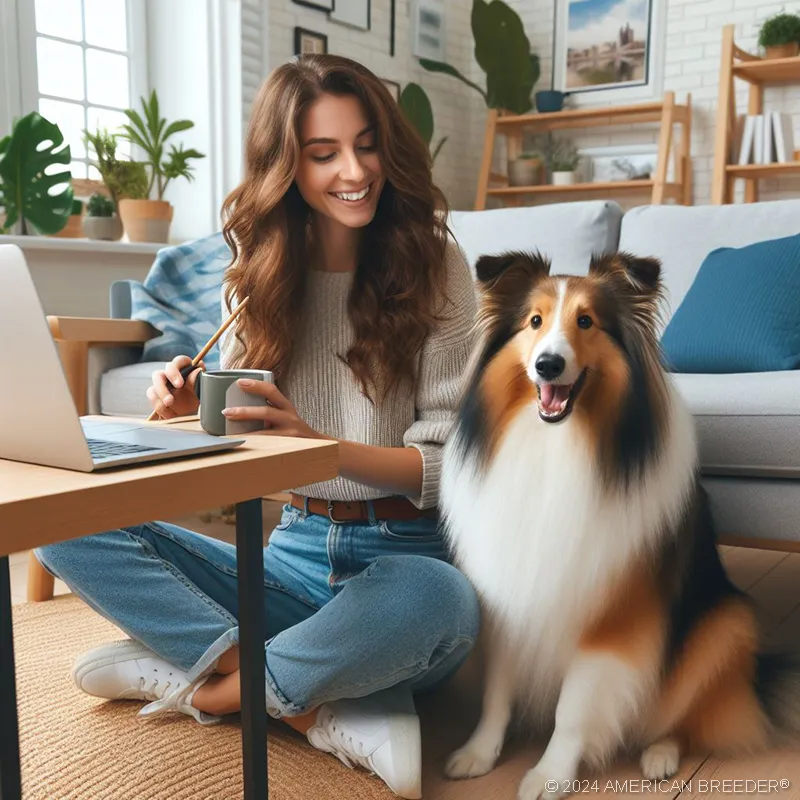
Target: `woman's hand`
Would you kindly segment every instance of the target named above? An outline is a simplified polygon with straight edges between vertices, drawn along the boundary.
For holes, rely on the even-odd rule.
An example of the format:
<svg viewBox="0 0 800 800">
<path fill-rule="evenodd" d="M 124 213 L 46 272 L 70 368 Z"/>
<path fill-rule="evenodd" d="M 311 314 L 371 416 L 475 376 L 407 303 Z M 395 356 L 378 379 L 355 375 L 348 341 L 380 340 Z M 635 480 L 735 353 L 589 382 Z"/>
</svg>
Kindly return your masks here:
<svg viewBox="0 0 800 800">
<path fill-rule="evenodd" d="M 264 381 L 241 379 L 237 382 L 244 392 L 264 397 L 271 405 L 252 407 L 235 407 L 223 409 L 222 413 L 226 418 L 234 420 L 263 420 L 265 429 L 265 433 L 303 438 L 325 438 L 301 419 L 293 406 L 274 384 Z"/>
<path fill-rule="evenodd" d="M 192 359 L 187 356 L 178 356 L 166 365 L 165 369 L 155 371 L 152 375 L 152 384 L 146 392 L 149 401 L 160 418 L 164 419 L 195 414 L 199 406 L 199 400 L 193 389 L 201 371 L 206 368 L 202 361 L 190 374 L 185 382 L 180 374 L 180 370 L 191 364 Z"/>
</svg>

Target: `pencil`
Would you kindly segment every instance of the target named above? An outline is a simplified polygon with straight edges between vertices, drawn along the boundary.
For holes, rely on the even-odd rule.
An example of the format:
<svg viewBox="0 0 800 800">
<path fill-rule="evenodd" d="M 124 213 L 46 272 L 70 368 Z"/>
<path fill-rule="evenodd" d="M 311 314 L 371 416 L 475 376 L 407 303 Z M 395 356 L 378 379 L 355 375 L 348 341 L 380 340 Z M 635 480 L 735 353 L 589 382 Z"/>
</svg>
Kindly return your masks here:
<svg viewBox="0 0 800 800">
<path fill-rule="evenodd" d="M 180 374 L 185 381 L 192 372 L 216 343 L 221 336 L 232 323 L 244 308 L 249 300 L 249 295 L 241 301 L 230 315 L 195 357 L 190 364 L 180 370 Z M 158 415 L 154 409 L 146 421 L 153 421 L 158 419 Z"/>
</svg>

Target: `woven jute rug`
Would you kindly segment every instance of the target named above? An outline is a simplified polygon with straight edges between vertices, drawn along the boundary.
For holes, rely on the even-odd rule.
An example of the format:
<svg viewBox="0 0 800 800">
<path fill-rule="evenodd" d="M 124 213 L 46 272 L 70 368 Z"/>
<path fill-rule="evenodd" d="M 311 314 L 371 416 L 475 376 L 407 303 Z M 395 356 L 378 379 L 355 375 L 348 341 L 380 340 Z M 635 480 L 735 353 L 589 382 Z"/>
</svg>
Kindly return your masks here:
<svg viewBox="0 0 800 800">
<path fill-rule="evenodd" d="M 240 728 L 235 717 L 223 724 L 204 728 L 182 714 L 145 721 L 137 719 L 138 703 L 104 701 L 84 695 L 75 688 L 69 672 L 76 655 L 103 642 L 124 638 L 124 634 L 71 595 L 47 602 L 25 604 L 14 608 L 15 651 L 17 666 L 24 800 L 232 800 L 242 797 Z M 321 797 L 348 800 L 387 800 L 395 797 L 375 776 L 347 769 L 333 757 L 316 751 L 299 735 L 279 723 L 270 724 L 268 749 L 270 797 L 279 800 L 314 800 Z"/>
</svg>

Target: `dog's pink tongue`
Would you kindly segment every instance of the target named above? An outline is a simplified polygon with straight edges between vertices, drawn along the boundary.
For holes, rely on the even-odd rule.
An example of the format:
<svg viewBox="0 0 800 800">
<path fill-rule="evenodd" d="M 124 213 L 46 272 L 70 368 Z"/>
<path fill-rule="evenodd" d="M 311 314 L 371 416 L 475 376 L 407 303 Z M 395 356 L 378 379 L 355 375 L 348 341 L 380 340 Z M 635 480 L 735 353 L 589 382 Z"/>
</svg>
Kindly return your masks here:
<svg viewBox="0 0 800 800">
<path fill-rule="evenodd" d="M 568 398 L 570 387 L 569 385 L 563 385 L 543 384 L 540 391 L 541 395 L 541 404 L 546 412 L 556 412 L 560 410 Z"/>
</svg>

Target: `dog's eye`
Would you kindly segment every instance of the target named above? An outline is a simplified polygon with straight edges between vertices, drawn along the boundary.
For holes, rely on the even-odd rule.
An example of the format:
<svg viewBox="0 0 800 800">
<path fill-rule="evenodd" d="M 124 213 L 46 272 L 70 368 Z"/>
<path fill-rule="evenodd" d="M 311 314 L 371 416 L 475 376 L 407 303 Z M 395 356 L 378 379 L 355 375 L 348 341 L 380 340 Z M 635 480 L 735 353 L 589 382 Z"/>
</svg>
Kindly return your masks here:
<svg viewBox="0 0 800 800">
<path fill-rule="evenodd" d="M 542 324 L 542 317 L 538 314 L 533 316 L 531 323 L 532 328 L 536 330 L 540 328 Z"/>
<path fill-rule="evenodd" d="M 587 315 L 582 315 L 578 317 L 577 322 L 578 326 L 582 329 L 588 329 L 593 325 L 593 321 L 591 317 Z"/>
</svg>

